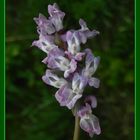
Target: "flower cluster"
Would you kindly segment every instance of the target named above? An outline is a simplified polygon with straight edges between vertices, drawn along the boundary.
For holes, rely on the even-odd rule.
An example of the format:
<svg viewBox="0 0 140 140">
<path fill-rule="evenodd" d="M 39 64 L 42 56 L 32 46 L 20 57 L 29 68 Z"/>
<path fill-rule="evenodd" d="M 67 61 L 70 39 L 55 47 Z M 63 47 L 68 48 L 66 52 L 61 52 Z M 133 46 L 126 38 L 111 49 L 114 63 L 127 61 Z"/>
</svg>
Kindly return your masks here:
<svg viewBox="0 0 140 140">
<path fill-rule="evenodd" d="M 100 83 L 99 79 L 93 76 L 98 66 L 101 57 L 95 57 L 90 49 L 82 49 L 80 44 L 85 44 L 89 38 L 93 38 L 95 36 L 99 34 L 99 32 L 95 30 L 91 30 L 87 27 L 86 22 L 82 19 L 79 20 L 80 28 L 81 29 L 75 30 L 64 31 L 63 26 L 63 20 L 65 13 L 60 10 L 56 3 L 52 5 L 48 5 L 48 12 L 50 16 L 48 19 L 40 13 L 39 17 L 34 19 L 37 25 L 37 31 L 39 35 L 39 40 L 34 41 L 31 45 L 36 46 L 47 54 L 47 56 L 42 62 L 47 65 L 48 69 L 47 69 L 45 74 L 42 78 L 45 83 L 51 86 L 58 88 L 58 90 L 55 94 L 55 98 L 60 104 L 60 106 L 65 106 L 69 109 L 75 110 L 74 115 L 78 115 L 80 118 L 80 126 L 84 131 L 88 132 L 91 137 L 95 134 L 99 135 L 101 131 L 98 119 L 95 115 L 92 114 L 92 108 L 94 108 L 98 105 L 95 97 L 91 95 L 90 96 L 85 94 L 83 95 L 84 90 L 86 86 L 90 86 L 98 89 Z"/>
</svg>

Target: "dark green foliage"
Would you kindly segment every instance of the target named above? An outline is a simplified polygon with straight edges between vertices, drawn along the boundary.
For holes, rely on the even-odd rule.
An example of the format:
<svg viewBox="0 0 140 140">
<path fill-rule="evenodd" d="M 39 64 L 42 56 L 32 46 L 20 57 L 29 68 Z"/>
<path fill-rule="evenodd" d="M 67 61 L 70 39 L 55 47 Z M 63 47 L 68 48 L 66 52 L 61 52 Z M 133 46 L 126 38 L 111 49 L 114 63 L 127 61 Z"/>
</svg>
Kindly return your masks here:
<svg viewBox="0 0 140 140">
<path fill-rule="evenodd" d="M 32 41 L 38 38 L 36 31 L 36 26 L 32 18 L 38 15 L 40 12 L 47 16 L 47 5 L 56 2 L 66 14 L 64 22 L 65 28 L 69 29 L 72 28 L 78 28 L 78 22 L 79 18 L 83 18 L 91 29 L 93 28 L 99 30 L 101 34 L 92 40 L 89 40 L 87 44 L 81 47 L 88 47 L 92 49 L 95 54 L 101 56 L 101 62 L 98 70 L 96 74 L 101 80 L 101 85 L 99 89 L 91 89 L 85 92 L 93 94 L 98 98 L 98 106 L 94 111 L 99 118 L 102 131 L 101 135 L 93 137 L 93 140 L 132 140 L 134 133 L 134 55 L 134 36 L 133 25 L 134 27 L 133 18 L 133 0 L 79 0 L 47 0 L 25 0 L 21 1 L 11 0 L 7 0 L 6 17 L 7 24 L 6 29 L 6 105 L 7 113 L 6 118 L 7 140 L 72 140 L 74 124 L 74 118 L 71 113 L 67 108 L 59 106 L 54 97 L 56 90 L 51 87 L 46 85 L 42 82 L 41 78 L 45 71 L 46 66 L 40 62 L 45 56 L 45 54 L 36 48 L 31 46 Z M 90 139 L 87 134 L 81 130 L 81 140 L 86 140 Z"/>
</svg>

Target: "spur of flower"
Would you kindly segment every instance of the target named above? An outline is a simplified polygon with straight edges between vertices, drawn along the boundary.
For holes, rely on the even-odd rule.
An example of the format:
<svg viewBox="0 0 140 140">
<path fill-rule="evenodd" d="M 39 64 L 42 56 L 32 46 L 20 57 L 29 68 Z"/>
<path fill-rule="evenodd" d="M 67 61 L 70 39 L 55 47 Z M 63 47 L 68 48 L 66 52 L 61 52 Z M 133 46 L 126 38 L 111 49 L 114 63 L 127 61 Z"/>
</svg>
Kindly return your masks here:
<svg viewBox="0 0 140 140">
<path fill-rule="evenodd" d="M 94 76 L 99 64 L 100 60 L 100 56 L 94 56 L 91 50 L 88 48 L 85 49 L 80 46 L 86 43 L 88 39 L 92 38 L 99 34 L 99 32 L 95 30 L 90 30 L 87 26 L 85 21 L 81 18 L 79 21 L 80 28 L 76 30 L 72 29 L 66 31 L 63 27 L 63 21 L 65 13 L 61 11 L 56 3 L 52 5 L 48 5 L 48 12 L 50 16 L 47 18 L 43 15 L 39 13 L 39 17 L 35 18 L 34 19 L 37 25 L 37 31 L 39 35 L 39 40 L 33 41 L 32 45 L 37 47 L 41 50 L 46 53 L 46 57 L 41 61 L 46 65 L 47 69 L 45 73 L 42 77 L 42 79 L 46 84 L 54 87 L 58 89 L 55 95 L 56 100 L 59 102 L 60 106 L 64 106 L 71 110 L 72 110 L 74 116 L 80 118 L 80 122 L 79 124 L 82 129 L 88 133 L 91 138 L 95 134 L 100 135 L 101 131 L 98 118 L 92 114 L 92 109 L 96 108 L 97 104 L 97 101 L 94 95 L 86 95 L 84 89 L 88 86 L 95 88 L 99 88 L 100 82 L 98 78 Z"/>
</svg>

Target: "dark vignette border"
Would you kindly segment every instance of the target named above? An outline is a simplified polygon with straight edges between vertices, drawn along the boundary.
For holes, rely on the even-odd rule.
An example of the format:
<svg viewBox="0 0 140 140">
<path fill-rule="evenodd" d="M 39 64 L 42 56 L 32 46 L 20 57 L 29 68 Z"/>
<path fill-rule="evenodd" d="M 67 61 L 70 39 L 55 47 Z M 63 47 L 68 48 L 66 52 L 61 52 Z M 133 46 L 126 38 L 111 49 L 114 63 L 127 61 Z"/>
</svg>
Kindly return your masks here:
<svg viewBox="0 0 140 140">
<path fill-rule="evenodd" d="M 4 140 L 5 136 L 5 128 L 4 130 L 5 126 L 5 61 L 4 63 L 5 59 L 5 2 L 4 0 L 0 0 L 0 140 Z"/>
</svg>

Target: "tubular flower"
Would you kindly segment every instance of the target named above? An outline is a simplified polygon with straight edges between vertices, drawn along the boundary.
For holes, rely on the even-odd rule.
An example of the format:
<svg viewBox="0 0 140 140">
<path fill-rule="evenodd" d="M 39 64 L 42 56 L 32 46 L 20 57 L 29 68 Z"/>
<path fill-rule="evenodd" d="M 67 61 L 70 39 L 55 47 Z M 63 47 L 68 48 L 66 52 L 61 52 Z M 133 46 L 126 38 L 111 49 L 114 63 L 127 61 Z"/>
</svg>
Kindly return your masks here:
<svg viewBox="0 0 140 140">
<path fill-rule="evenodd" d="M 98 88 L 100 84 L 100 80 L 94 76 L 99 64 L 100 60 L 99 56 L 95 57 L 90 49 L 83 49 L 80 44 L 85 44 L 89 38 L 92 38 L 99 34 L 99 32 L 95 30 L 90 30 L 87 26 L 86 22 L 82 19 L 78 20 L 81 28 L 77 30 L 69 30 L 64 32 L 63 27 L 63 20 L 65 13 L 60 10 L 56 3 L 52 5 L 48 5 L 48 12 L 50 16 L 47 18 L 43 15 L 39 13 L 39 17 L 34 19 L 37 25 L 37 31 L 39 35 L 39 39 L 32 42 L 32 46 L 35 46 L 41 50 L 46 53 L 46 57 L 42 61 L 48 68 L 45 74 L 41 77 L 45 84 L 55 87 L 59 90 L 55 94 L 56 99 L 61 106 L 65 106 L 72 111 L 75 110 L 74 115 L 80 116 L 80 127 L 85 131 L 92 137 L 95 134 L 99 135 L 101 131 L 100 127 L 99 122 L 96 116 L 92 114 L 92 109 L 96 108 L 97 104 L 96 98 L 92 95 L 88 95 L 84 94 L 84 89 L 88 86 L 95 87 L 93 88 Z"/>
<path fill-rule="evenodd" d="M 94 115 L 92 113 L 91 106 L 87 103 L 86 102 L 85 106 L 81 107 L 78 111 L 77 114 L 80 118 L 80 127 L 89 134 L 90 137 L 93 137 L 94 133 L 95 134 L 99 135 L 101 133 L 101 129 L 100 127 L 98 118 Z M 93 103 L 95 101 L 96 103 L 96 98 L 93 100 L 92 99 Z"/>
</svg>

